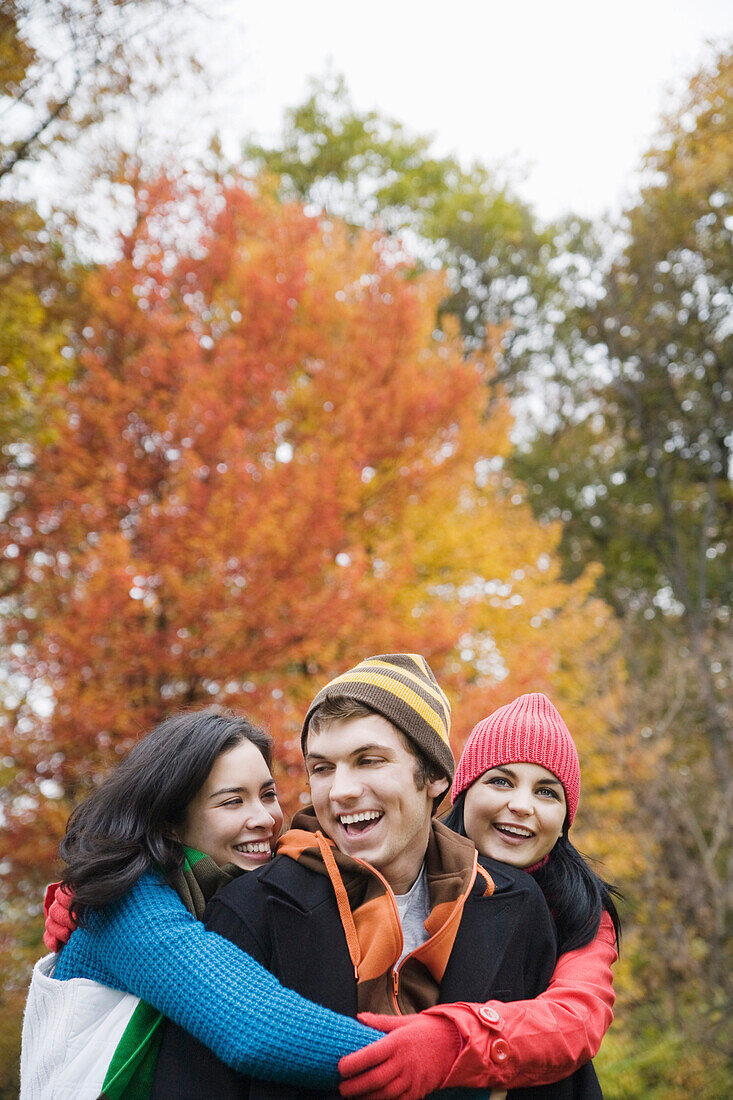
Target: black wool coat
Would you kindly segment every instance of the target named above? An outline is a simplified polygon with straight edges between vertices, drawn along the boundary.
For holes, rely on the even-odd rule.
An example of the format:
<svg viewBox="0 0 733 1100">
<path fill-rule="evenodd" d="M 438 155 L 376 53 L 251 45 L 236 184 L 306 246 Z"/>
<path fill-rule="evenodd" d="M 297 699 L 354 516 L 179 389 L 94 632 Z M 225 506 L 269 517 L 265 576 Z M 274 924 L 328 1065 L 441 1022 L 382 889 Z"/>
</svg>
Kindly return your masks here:
<svg viewBox="0 0 733 1100">
<path fill-rule="evenodd" d="M 357 1012 L 357 987 L 330 880 L 282 855 L 261 870 L 248 873 L 226 886 L 210 901 L 205 918 L 206 927 L 227 937 L 272 972 L 286 986 L 336 1012 L 355 1017 Z M 556 961 L 556 937 L 553 922 L 540 888 L 529 874 L 484 857 L 479 858 L 496 885 L 493 895 L 484 898 L 485 880 L 479 875 L 464 907 L 461 922 L 439 992 L 439 1003 L 496 999 L 508 1001 L 534 997 L 546 988 Z M 311 1100 L 332 1094 L 242 1077 L 223 1064 L 214 1054 L 179 1027 L 166 1020 L 152 1095 L 158 1100 Z M 600 1100 L 601 1094 L 591 1063 L 557 1084 L 508 1092 L 510 1100 Z M 488 1096 L 488 1090 L 450 1090 L 434 1095 L 475 1097 Z"/>
</svg>

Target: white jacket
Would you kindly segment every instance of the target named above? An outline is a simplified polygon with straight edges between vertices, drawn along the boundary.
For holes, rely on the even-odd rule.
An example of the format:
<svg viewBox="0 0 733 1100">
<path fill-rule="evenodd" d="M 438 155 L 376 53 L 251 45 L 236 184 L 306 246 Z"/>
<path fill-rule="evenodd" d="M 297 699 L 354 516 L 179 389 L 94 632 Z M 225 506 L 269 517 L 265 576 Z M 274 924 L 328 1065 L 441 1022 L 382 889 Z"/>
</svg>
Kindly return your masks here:
<svg viewBox="0 0 733 1100">
<path fill-rule="evenodd" d="M 25 1009 L 22 1035 L 20 1100 L 97 1100 L 101 1093 L 112 1058 L 139 1002 L 138 997 L 111 989 L 89 979 L 77 978 L 61 981 L 53 978 L 57 956 L 53 954 L 40 959 L 35 965 Z"/>
</svg>

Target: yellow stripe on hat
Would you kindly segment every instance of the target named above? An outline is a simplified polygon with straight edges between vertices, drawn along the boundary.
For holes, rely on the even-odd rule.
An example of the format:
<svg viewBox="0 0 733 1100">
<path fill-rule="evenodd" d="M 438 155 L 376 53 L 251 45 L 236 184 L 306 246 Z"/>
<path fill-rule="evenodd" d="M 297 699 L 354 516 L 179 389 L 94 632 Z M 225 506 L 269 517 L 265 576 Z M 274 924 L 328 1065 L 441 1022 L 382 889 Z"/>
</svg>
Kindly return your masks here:
<svg viewBox="0 0 733 1100">
<path fill-rule="evenodd" d="M 448 734 L 445 723 L 440 718 L 433 707 L 408 686 L 402 684 L 395 680 L 393 675 L 388 676 L 378 673 L 375 669 L 375 673 L 347 673 L 331 681 L 326 687 L 329 691 L 338 684 L 359 683 L 376 687 L 394 696 L 405 703 L 431 726 L 445 744 L 449 745 Z M 387 666 L 393 674 L 395 666 Z"/>
<path fill-rule="evenodd" d="M 450 725 L 451 709 L 450 704 L 445 694 L 439 686 L 430 680 L 426 681 L 424 676 L 418 676 L 396 664 L 372 659 L 367 659 L 360 663 L 360 667 L 368 666 L 389 671 L 393 676 L 402 675 L 416 683 L 427 693 L 431 696 L 441 705 L 446 723 Z M 428 665 L 424 658 L 419 658 L 418 655 L 406 654 L 417 662 L 422 661 L 425 666 L 424 670 L 426 676 L 432 676 Z"/>
</svg>

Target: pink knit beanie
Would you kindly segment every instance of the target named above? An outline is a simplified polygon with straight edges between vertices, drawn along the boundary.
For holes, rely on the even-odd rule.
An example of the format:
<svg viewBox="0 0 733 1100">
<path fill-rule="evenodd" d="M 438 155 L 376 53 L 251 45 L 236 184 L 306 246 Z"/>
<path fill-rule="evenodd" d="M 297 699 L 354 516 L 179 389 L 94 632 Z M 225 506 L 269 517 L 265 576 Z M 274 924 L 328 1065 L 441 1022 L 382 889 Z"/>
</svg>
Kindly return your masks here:
<svg viewBox="0 0 733 1100">
<path fill-rule="evenodd" d="M 511 763 L 528 762 L 544 767 L 561 781 L 566 795 L 569 825 L 573 821 L 577 807 L 580 790 L 580 767 L 576 747 L 565 723 L 555 706 L 543 693 L 524 694 L 495 711 L 476 725 L 468 738 L 457 768 L 452 790 L 452 802 L 481 775 L 490 768 Z"/>
</svg>

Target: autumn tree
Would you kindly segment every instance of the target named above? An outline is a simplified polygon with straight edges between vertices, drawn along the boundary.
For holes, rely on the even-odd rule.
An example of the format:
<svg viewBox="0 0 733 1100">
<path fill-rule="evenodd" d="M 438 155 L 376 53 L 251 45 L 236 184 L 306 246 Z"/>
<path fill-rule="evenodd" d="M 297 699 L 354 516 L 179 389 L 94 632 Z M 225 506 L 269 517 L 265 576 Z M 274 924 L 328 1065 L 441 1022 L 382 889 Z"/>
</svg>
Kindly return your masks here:
<svg viewBox="0 0 733 1100">
<path fill-rule="evenodd" d="M 553 552 L 560 530 L 534 525 L 519 489 L 508 494 L 502 470 L 509 420 L 505 405 L 485 421 L 483 390 L 489 365 L 482 357 L 466 357 L 460 336 L 436 337 L 431 320 L 442 282 L 399 261 L 387 240 L 367 234 L 353 238 L 338 224 L 306 217 L 301 208 L 254 197 L 241 184 L 182 194 L 166 179 L 137 189 L 138 223 L 121 244 L 122 259 L 89 278 L 86 319 L 79 341 L 82 376 L 68 388 L 64 434 L 37 454 L 33 466 L 8 469 L 14 503 L 7 520 L 17 643 L 12 666 L 30 682 L 48 687 L 54 712 L 41 720 L 28 700 L 19 705 L 14 740 L 19 782 L 35 795 L 39 775 L 60 783 L 71 797 L 166 709 L 217 695 L 268 716 L 275 697 L 274 727 L 293 730 L 314 680 L 366 650 L 400 647 L 428 651 L 458 685 L 501 685 L 504 693 L 529 680 L 560 686 L 563 654 L 578 677 L 606 612 L 600 604 L 586 606 L 592 572 L 564 587 Z"/>
<path fill-rule="evenodd" d="M 29 204 L 9 203 L 0 204 L 0 377 L 2 381 L 3 399 L 0 409 L 0 448 L 21 446 L 42 427 L 49 431 L 53 419 L 52 396 L 56 384 L 68 375 L 71 363 L 64 357 L 66 316 L 74 309 L 74 279 L 63 271 L 61 250 L 52 240 L 42 220 Z"/>
<path fill-rule="evenodd" d="M 527 688 L 548 690 L 564 708 L 588 750 L 602 727 L 601 698 L 613 678 L 607 653 L 614 639 L 607 608 L 592 597 L 593 570 L 568 585 L 559 578 L 558 527 L 538 525 L 521 493 L 503 470 L 510 419 L 505 403 L 485 417 L 486 356 L 466 356 L 461 336 L 435 333 L 434 312 L 444 289 L 439 277 L 416 273 L 387 239 L 307 216 L 299 205 L 282 206 L 239 183 L 209 184 L 200 191 L 165 177 L 136 188 L 137 220 L 120 244 L 120 259 L 89 276 L 83 328 L 75 337 L 81 371 L 65 390 L 63 431 L 35 452 L 33 463 L 9 462 L 4 483 L 12 504 L 5 521 L 4 557 L 11 574 L 7 660 L 14 676 L 15 706 L 2 734 L 4 841 L 2 890 L 27 906 L 39 897 L 69 808 L 160 717 L 176 707 L 215 699 L 244 708 L 276 733 L 279 782 L 291 810 L 302 788 L 298 730 L 307 702 L 321 681 L 368 653 L 405 649 L 426 653 L 454 700 L 457 746 L 480 714 Z M 606 781 L 605 791 L 588 800 L 588 821 L 614 785 Z"/>
<path fill-rule="evenodd" d="M 72 215 L 49 214 L 49 204 L 59 202 L 56 180 L 67 178 L 72 151 L 87 172 L 102 159 L 97 140 L 136 98 L 149 112 L 176 72 L 190 71 L 190 55 L 182 19 L 185 0 L 5 0 L 0 5 L 0 370 L 0 479 L 0 523 L 5 519 L 20 477 L 32 466 L 37 449 L 49 445 L 58 426 L 64 388 L 77 366 L 73 348 L 79 280 L 83 273 L 73 241 L 76 226 Z M 18 1095 L 18 1027 L 30 963 L 39 950 L 39 895 L 3 889 L 0 952 L 3 961 L 0 1034 L 0 1096 Z M 14 611 L 12 558 L 0 557 L 0 634 L 11 645 L 5 618 Z M 4 663 L 0 667 L 0 724 L 7 720 L 25 686 Z M 12 767 L 7 757 L 0 760 L 0 788 L 12 777 Z M 89 183 L 77 189 L 89 205 Z M 42 209 L 36 201 L 39 192 L 47 197 Z"/>
</svg>

